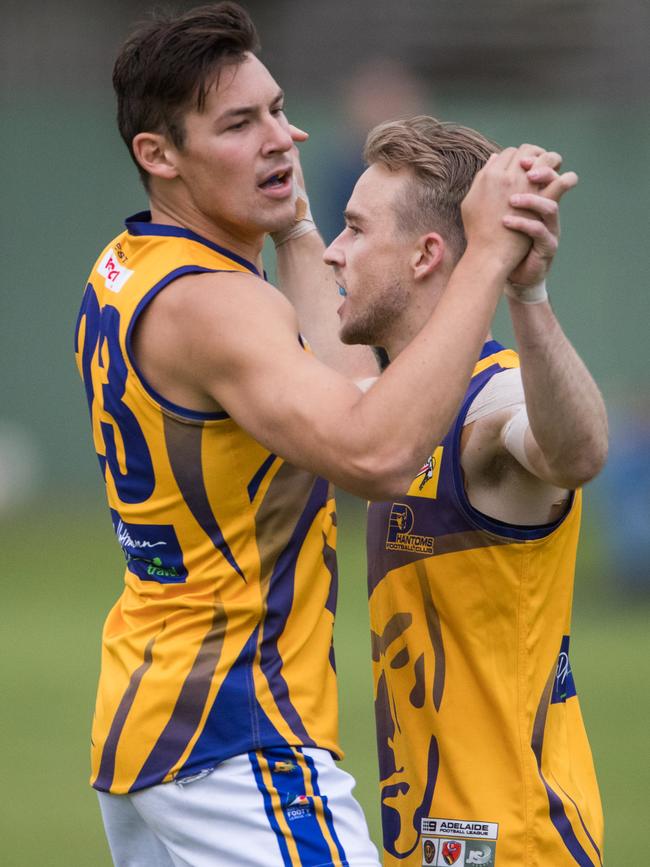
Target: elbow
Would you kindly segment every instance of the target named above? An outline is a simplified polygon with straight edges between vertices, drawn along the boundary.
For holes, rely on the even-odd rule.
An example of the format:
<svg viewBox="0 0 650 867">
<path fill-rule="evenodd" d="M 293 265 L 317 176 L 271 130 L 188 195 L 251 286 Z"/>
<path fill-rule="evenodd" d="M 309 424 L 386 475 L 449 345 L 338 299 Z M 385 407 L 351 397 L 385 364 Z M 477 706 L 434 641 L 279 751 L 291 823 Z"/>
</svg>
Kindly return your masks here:
<svg viewBox="0 0 650 867">
<path fill-rule="evenodd" d="M 608 443 L 606 437 L 602 443 L 595 443 L 589 452 L 584 454 L 583 459 L 578 463 L 578 468 L 580 479 L 580 486 L 583 486 L 595 478 L 602 470 L 606 464 L 608 453 Z"/>
<path fill-rule="evenodd" d="M 408 490 L 423 461 L 406 452 L 393 451 L 389 454 L 381 453 L 366 455 L 355 461 L 351 469 L 349 482 L 341 485 L 353 493 L 373 501 L 387 501 L 403 496 Z"/>
<path fill-rule="evenodd" d="M 602 438 L 586 444 L 579 454 L 574 456 L 569 467 L 565 467 L 557 471 L 557 478 L 552 481 L 559 486 L 568 489 L 576 489 L 582 487 L 594 479 L 602 470 L 605 465 L 608 454 L 608 441 L 606 435 Z"/>
</svg>

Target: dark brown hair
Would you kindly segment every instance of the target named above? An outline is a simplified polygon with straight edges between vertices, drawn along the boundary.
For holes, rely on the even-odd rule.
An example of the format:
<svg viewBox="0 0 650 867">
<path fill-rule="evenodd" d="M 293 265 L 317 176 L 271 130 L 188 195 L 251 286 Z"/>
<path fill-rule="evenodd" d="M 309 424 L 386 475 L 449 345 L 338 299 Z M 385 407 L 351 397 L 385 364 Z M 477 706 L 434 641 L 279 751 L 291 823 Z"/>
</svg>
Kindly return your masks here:
<svg viewBox="0 0 650 867">
<path fill-rule="evenodd" d="M 113 84 L 117 97 L 117 118 L 119 131 L 137 165 L 146 188 L 149 177 L 134 158 L 132 140 L 139 132 L 161 132 L 168 135 L 176 147 L 183 147 L 185 133 L 183 115 L 192 105 L 200 112 L 204 106 L 208 90 L 218 78 L 219 71 L 225 64 L 241 62 L 246 53 L 259 51 L 259 41 L 255 27 L 247 12 L 235 2 L 223 2 L 196 8 L 178 16 L 158 15 L 152 20 L 142 23 L 125 42 L 114 66 Z"/>
<path fill-rule="evenodd" d="M 438 231 L 453 245 L 458 256 L 462 255 L 466 244 L 460 206 L 476 174 L 492 154 L 500 150 L 499 146 L 474 130 L 452 123 L 442 122 L 430 116 L 419 115 L 409 119 L 382 123 L 369 132 L 364 149 L 364 159 L 368 164 L 381 163 L 392 171 L 407 169 L 413 173 L 413 180 L 396 203 L 396 221 L 398 229 L 409 234 L 415 232 Z"/>
</svg>

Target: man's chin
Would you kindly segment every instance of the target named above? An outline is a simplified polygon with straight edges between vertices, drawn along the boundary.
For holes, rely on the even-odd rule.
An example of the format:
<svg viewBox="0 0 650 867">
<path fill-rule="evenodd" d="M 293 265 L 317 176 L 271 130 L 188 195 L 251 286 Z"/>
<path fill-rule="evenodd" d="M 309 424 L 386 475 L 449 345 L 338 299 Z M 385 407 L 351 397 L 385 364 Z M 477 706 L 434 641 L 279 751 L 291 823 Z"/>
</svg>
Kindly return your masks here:
<svg viewBox="0 0 650 867">
<path fill-rule="evenodd" d="M 362 330 L 344 325 L 339 329 L 339 338 L 342 343 L 346 345 L 374 345 L 371 337 Z"/>
<path fill-rule="evenodd" d="M 269 212 L 265 221 L 265 230 L 268 234 L 272 234 L 289 230 L 295 221 L 295 204 L 291 201 L 287 202 L 277 202 L 271 212 Z"/>
</svg>

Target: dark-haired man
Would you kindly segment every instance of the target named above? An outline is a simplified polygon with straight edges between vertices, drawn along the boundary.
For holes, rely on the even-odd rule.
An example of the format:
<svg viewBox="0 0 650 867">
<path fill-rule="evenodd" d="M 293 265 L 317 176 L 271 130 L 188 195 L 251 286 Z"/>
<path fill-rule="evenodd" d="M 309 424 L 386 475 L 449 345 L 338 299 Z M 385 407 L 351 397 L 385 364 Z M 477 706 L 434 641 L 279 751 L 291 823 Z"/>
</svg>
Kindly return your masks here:
<svg viewBox="0 0 650 867">
<path fill-rule="evenodd" d="M 572 590 L 580 517 L 580 490 L 602 467 L 607 451 L 607 418 L 598 388 L 562 331 L 548 302 L 544 280 L 557 246 L 559 228 L 554 180 L 541 196 L 520 195 L 516 204 L 542 213 L 549 235 L 520 216 L 506 217 L 509 227 L 530 232 L 535 242 L 525 262 L 510 274 L 507 296 L 520 356 L 487 337 L 456 420 L 400 495 L 371 503 L 368 512 L 368 572 L 385 865 L 466 865 L 596 867 L 602 862 L 602 810 L 589 746 L 582 721 L 569 656 Z M 445 297 L 449 278 L 465 247 L 460 201 L 496 147 L 476 131 L 423 116 L 378 126 L 368 137 L 364 154 L 369 167 L 357 183 L 346 210 L 346 227 L 325 253 L 346 296 L 340 311 L 342 340 L 384 347 L 392 364 L 399 360 Z"/>
<path fill-rule="evenodd" d="M 334 315 L 332 281 L 319 259 L 323 246 L 309 221 L 294 222 L 296 210 L 292 172 L 293 135 L 283 111 L 283 93 L 255 54 L 257 39 L 252 23 L 240 6 L 226 2 L 149 23 L 127 40 L 113 70 L 120 130 L 145 182 L 152 210 L 127 220 L 127 229 L 102 251 L 89 278 L 78 321 L 75 343 L 114 526 L 127 561 L 124 591 L 107 618 L 103 639 L 102 669 L 93 728 L 92 783 L 98 791 L 113 856 L 117 865 L 378 865 L 361 812 L 351 795 L 352 781 L 332 760 L 340 755 L 332 632 L 336 596 L 335 513 L 327 479 L 365 497 L 384 498 L 401 489 L 447 428 L 460 399 L 507 274 L 527 253 L 531 241 L 502 224 L 513 193 L 535 189 L 524 172 L 538 156 L 541 174 L 553 175 L 557 157 L 526 145 L 495 158 L 465 201 L 468 247 L 450 282 L 446 300 L 412 345 L 368 395 L 318 359 L 300 337 L 296 313 L 284 296 L 263 279 L 261 251 L 266 232 L 276 236 L 282 288 L 290 293 L 305 277 L 327 297 L 321 324 Z M 335 347 L 330 354 L 316 332 L 312 348 L 329 362 L 365 376 L 372 371 L 372 354 Z"/>
</svg>

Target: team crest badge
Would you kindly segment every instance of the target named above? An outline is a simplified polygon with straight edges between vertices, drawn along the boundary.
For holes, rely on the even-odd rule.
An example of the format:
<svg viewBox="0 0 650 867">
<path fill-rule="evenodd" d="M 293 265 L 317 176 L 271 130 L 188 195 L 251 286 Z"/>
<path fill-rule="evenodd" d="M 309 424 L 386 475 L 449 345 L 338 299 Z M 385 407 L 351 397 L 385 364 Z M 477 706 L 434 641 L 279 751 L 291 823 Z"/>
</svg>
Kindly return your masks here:
<svg viewBox="0 0 650 867">
<path fill-rule="evenodd" d="M 273 767 L 273 771 L 277 773 L 290 773 L 294 771 L 297 766 L 295 762 L 284 760 L 286 761 L 276 761 Z"/>
<path fill-rule="evenodd" d="M 467 865 L 493 865 L 493 844 L 481 843 L 483 844 L 472 844 L 467 853 L 465 863 Z"/>
<path fill-rule="evenodd" d="M 443 450 L 443 446 L 439 446 L 422 466 L 412 483 L 407 493 L 410 496 L 435 499 L 437 496 L 438 483 Z"/>
<path fill-rule="evenodd" d="M 450 865 L 457 863 L 462 853 L 463 849 L 462 843 L 458 841 L 444 841 L 442 845 L 442 854 L 445 864 Z"/>
<path fill-rule="evenodd" d="M 430 839 L 425 839 L 423 842 L 423 865 L 434 865 L 436 856 L 436 846 L 434 841 Z"/>
<path fill-rule="evenodd" d="M 385 544 L 386 550 L 400 550 L 430 555 L 434 553 L 434 537 L 414 532 L 415 514 L 408 504 L 400 503 L 393 503 L 388 523 L 388 530 Z"/>
</svg>

